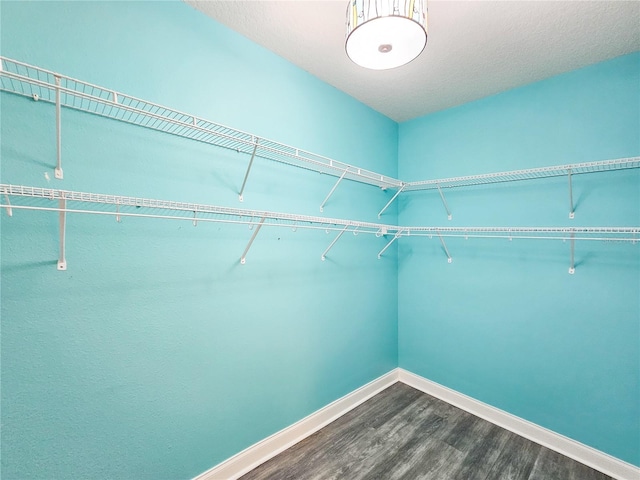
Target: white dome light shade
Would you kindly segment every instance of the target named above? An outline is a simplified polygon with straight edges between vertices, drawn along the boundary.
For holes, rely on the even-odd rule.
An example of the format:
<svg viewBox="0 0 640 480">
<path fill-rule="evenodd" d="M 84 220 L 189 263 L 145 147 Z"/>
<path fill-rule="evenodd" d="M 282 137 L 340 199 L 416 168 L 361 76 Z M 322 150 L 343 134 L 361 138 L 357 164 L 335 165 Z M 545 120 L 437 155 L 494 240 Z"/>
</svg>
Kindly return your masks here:
<svg viewBox="0 0 640 480">
<path fill-rule="evenodd" d="M 395 68 L 410 62 L 418 56 L 424 49 L 427 41 L 426 22 L 426 0 L 401 1 L 395 0 L 351 0 L 347 9 L 347 29 L 346 52 L 350 59 L 360 66 L 371 69 L 380 70 Z"/>
</svg>

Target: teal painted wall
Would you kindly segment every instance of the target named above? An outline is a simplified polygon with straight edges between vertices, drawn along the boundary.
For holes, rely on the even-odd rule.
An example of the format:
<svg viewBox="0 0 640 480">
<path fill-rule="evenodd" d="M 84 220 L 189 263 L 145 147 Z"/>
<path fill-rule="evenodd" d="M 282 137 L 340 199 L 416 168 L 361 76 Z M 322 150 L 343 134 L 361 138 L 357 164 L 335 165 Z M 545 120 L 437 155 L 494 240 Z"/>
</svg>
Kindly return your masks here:
<svg viewBox="0 0 640 480">
<path fill-rule="evenodd" d="M 262 229 L 243 267 L 237 261 L 251 234 L 247 227 L 171 221 L 70 216 L 67 231 L 68 272 L 56 271 L 58 231 L 56 214 L 16 211 L 11 219 L 1 212 L 2 478 L 189 478 L 399 365 L 407 369 L 630 462 L 639 465 L 640 393 L 640 262 L 638 245 L 578 242 L 576 275 L 568 276 L 569 246 L 561 242 L 448 240 L 454 261 L 450 266 L 436 241 L 403 237 L 381 262 L 375 256 L 388 239 L 345 235 L 322 263 L 318 258 L 334 236 L 316 232 Z M 415 180 L 640 155 L 640 54 L 633 54 L 399 125 L 179 2 L 0 2 L 2 55 L 42 66 L 340 160 L 408 180 Z M 55 161 L 53 107 L 3 93 L 1 97 L 1 182 L 265 209 L 313 215 L 336 179 L 267 162 L 255 163 L 242 205 L 237 198 L 248 157 L 76 112 L 63 110 L 64 181 L 49 180 Z M 640 221 L 640 179 L 637 171 L 574 177 L 575 220 L 569 221 L 566 179 L 446 191 L 455 218 L 448 223 L 437 194 L 415 192 L 404 194 L 383 218 L 388 223 L 435 225 L 638 225 Z M 392 193 L 345 181 L 327 204 L 325 215 L 373 221 Z"/>
<path fill-rule="evenodd" d="M 388 240 L 370 235 L 345 235 L 322 263 L 319 257 L 336 234 L 263 228 L 242 267 L 238 260 L 252 232 L 241 226 L 126 218 L 118 225 L 112 217 L 69 215 L 67 230 L 67 272 L 56 271 L 58 232 L 56 213 L 15 211 L 12 218 L 1 215 L 2 478 L 190 478 L 397 366 L 397 257 L 394 248 L 380 261 L 375 256 Z M 340 160 L 396 176 L 397 124 L 179 2 L 1 2 L 1 54 Z M 63 110 L 63 181 L 51 180 L 55 163 L 54 109 L 51 105 L 1 93 L 1 182 L 315 215 L 336 179 L 265 161 L 255 161 L 242 204 L 236 199 L 249 157 L 75 111 Z M 326 216 L 374 221 L 391 193 L 344 181 L 324 209 Z M 394 209 L 384 220 L 397 223 Z"/>
<path fill-rule="evenodd" d="M 402 238 L 399 245 L 399 365 L 403 368 L 639 466 L 640 459 L 640 246 L 605 242 L 576 242 L 576 275 L 569 275 L 569 244 L 558 241 L 451 239 L 446 242 L 454 261 L 449 265 L 437 239 Z M 405 180 L 447 177 L 640 155 L 640 53 L 635 53 L 401 124 L 399 130 L 399 177 Z M 575 219 L 569 220 L 568 181 L 564 178 L 445 191 L 454 218 L 448 222 L 437 192 L 408 193 L 400 199 L 400 224 L 471 226 L 636 226 L 640 224 L 640 174 L 635 170 L 574 177 Z"/>
</svg>

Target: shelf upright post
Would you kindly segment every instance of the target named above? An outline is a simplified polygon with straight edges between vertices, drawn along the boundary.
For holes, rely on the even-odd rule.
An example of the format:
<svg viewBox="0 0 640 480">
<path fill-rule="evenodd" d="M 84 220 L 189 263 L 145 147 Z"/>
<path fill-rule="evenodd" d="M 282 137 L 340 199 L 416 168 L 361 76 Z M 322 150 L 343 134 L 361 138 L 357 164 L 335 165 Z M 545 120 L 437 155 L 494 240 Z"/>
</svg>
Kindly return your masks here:
<svg viewBox="0 0 640 480">
<path fill-rule="evenodd" d="M 65 256 L 66 223 L 66 199 L 63 195 L 59 200 L 59 224 L 60 242 L 59 249 L 60 247 L 59 258 L 57 264 L 57 269 L 63 271 L 67 269 L 67 264 Z"/>
<path fill-rule="evenodd" d="M 250 239 L 242 255 L 240 262 L 244 265 L 246 262 L 246 256 L 249 250 L 257 235 L 265 221 L 265 217 L 263 216 L 259 222 Z"/>
<path fill-rule="evenodd" d="M 254 147 L 251 156 L 244 178 L 239 195 L 239 199 L 242 203 L 243 199 L 243 194 L 246 184 L 255 156 L 258 145 L 259 138 L 255 137 L 254 138 Z"/>
<path fill-rule="evenodd" d="M 568 175 L 569 197 L 570 207 L 569 219 L 574 219 L 574 207 L 572 191 L 572 173 L 571 169 L 567 169 Z"/>
<path fill-rule="evenodd" d="M 436 186 L 440 195 L 442 201 L 448 217 L 448 220 L 452 220 L 452 216 L 445 198 L 440 186 L 439 183 L 436 183 Z"/>
<path fill-rule="evenodd" d="M 60 94 L 61 96 L 60 88 L 61 78 L 56 75 L 55 80 L 56 87 L 55 92 L 56 114 L 56 125 L 57 147 L 57 163 L 56 167 L 54 171 L 54 175 L 56 179 L 63 179 L 63 172 L 61 162 L 61 103 Z"/>
<path fill-rule="evenodd" d="M 393 237 L 382 250 L 378 253 L 377 258 L 381 260 L 381 256 L 401 235 L 404 229 L 400 228 Z"/>
<path fill-rule="evenodd" d="M 344 234 L 348 227 L 348 225 L 345 225 L 344 227 L 338 234 L 323 253 L 321 256 L 321 260 L 325 262 L 326 255 L 334 245 L 341 237 Z"/>
<path fill-rule="evenodd" d="M 344 178 L 348 171 L 349 170 L 345 170 L 334 185 L 322 203 L 320 207 L 320 212 L 324 212 L 324 207 L 326 203 L 332 195 L 340 183 Z"/>
<path fill-rule="evenodd" d="M 569 274 L 574 274 L 575 272 L 574 254 L 575 252 L 575 233 L 573 232 L 571 233 L 570 244 L 570 267 L 568 271 Z"/>
<path fill-rule="evenodd" d="M 378 214 L 378 218 L 380 219 L 383 213 L 400 194 L 406 187 L 408 183 L 403 183 L 402 185 L 393 196 L 382 209 Z"/>
<path fill-rule="evenodd" d="M 437 234 L 441 242 L 443 248 L 446 254 L 448 259 L 448 263 L 452 263 L 452 258 L 449 252 L 445 242 L 444 239 L 439 231 L 438 230 Z"/>
</svg>

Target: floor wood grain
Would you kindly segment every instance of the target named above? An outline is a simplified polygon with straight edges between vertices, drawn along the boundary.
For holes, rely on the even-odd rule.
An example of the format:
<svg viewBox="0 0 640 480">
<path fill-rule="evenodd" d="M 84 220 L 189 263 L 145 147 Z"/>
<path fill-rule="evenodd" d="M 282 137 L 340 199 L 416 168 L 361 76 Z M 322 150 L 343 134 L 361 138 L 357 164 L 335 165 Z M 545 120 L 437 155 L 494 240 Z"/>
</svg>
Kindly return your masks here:
<svg viewBox="0 0 640 480">
<path fill-rule="evenodd" d="M 614 480 L 605 475 L 537 444 L 401 383 L 396 383 L 317 432 L 243 476 L 241 480 L 336 480 L 340 479 L 429 480 Z"/>
</svg>

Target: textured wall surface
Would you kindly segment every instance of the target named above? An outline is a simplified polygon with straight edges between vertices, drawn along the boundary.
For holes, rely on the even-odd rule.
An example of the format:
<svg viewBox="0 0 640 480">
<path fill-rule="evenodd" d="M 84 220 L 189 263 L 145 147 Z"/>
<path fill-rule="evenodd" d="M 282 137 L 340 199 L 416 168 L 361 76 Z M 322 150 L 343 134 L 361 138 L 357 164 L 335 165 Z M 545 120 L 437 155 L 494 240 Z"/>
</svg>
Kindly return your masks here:
<svg viewBox="0 0 640 480">
<path fill-rule="evenodd" d="M 451 239 L 446 242 L 454 261 L 449 265 L 437 239 L 404 239 L 399 241 L 399 358 L 401 367 L 634 464 L 640 465 L 640 246 L 610 242 L 576 242 L 576 273 L 568 275 L 570 244 L 557 241 Z M 399 177 L 408 180 L 449 177 L 640 155 L 640 54 L 636 53 L 399 125 Z M 630 170 L 574 177 L 575 219 L 569 221 L 568 180 L 561 178 L 445 191 L 454 219 L 448 221 L 437 192 L 409 193 L 400 199 L 400 223 L 463 226 L 636 226 L 640 224 L 640 171 Z"/>
<path fill-rule="evenodd" d="M 47 478 L 190 478 L 397 366 L 397 263 L 394 248 L 380 261 L 375 256 L 388 240 L 365 235 L 344 235 L 322 263 L 319 257 L 335 235 L 317 231 L 262 228 L 243 266 L 238 261 L 252 232 L 244 226 L 126 218 L 119 224 L 111 217 L 69 215 L 67 229 L 67 272 L 56 271 L 58 240 L 57 214 L 16 210 L 11 219 L 2 211 L 2 472 L 2 479 Z M 321 154 L 396 176 L 397 124 L 179 2 L 2 2 L 2 54 Z M 236 198 L 249 160 L 247 156 L 82 113 L 63 110 L 63 181 L 53 180 L 55 136 L 54 106 L 2 93 L 2 182 L 315 215 L 336 179 L 256 159 L 241 205 Z M 392 193 L 344 181 L 324 209 L 327 216 L 373 221 Z M 393 210 L 384 220 L 396 223 Z"/>
<path fill-rule="evenodd" d="M 1 215 L 2 478 L 189 478 L 399 365 L 404 368 L 638 465 L 640 266 L 638 245 L 578 242 L 576 275 L 568 276 L 569 248 L 564 242 L 449 240 L 454 261 L 450 266 L 435 240 L 403 238 L 380 261 L 375 256 L 388 239 L 345 234 L 323 263 L 318 258 L 334 237 L 320 232 L 262 229 L 243 267 L 238 260 L 251 234 L 247 227 L 158 220 L 69 215 L 67 230 L 67 272 L 56 271 L 58 228 L 56 214 L 14 211 L 13 218 Z M 409 181 L 413 180 L 639 155 L 638 53 L 400 125 L 393 122 L 179 2 L 1 2 L 2 54 L 163 104 L 266 137 Z M 336 179 L 267 162 L 255 161 L 242 204 L 236 198 L 248 160 L 246 156 L 77 112 L 63 110 L 63 181 L 51 180 L 55 157 L 54 107 L 3 93 L 1 100 L 1 182 L 177 200 L 315 215 Z M 431 192 L 404 193 L 382 220 L 406 225 L 638 225 L 640 221 L 639 174 L 629 171 L 574 178 L 576 218 L 569 222 L 566 178 L 446 192 L 455 218 L 448 223 L 438 197 Z M 343 181 L 325 208 L 325 215 L 371 221 L 393 193 Z"/>
</svg>

